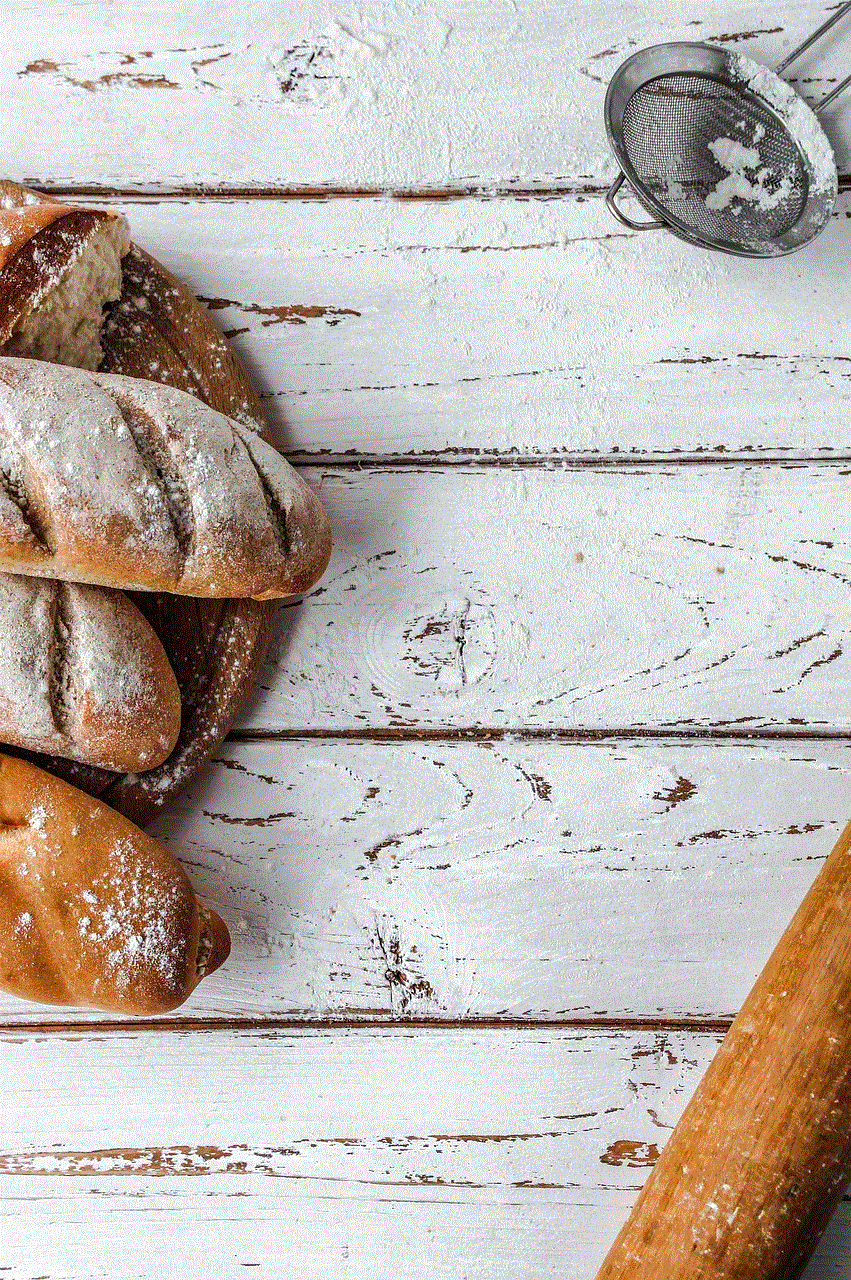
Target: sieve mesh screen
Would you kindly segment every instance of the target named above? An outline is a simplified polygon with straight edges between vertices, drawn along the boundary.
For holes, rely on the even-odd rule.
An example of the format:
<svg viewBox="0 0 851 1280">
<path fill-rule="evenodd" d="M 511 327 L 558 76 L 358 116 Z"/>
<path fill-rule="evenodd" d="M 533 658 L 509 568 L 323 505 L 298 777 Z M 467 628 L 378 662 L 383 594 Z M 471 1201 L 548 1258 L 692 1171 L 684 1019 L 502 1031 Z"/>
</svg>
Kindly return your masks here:
<svg viewBox="0 0 851 1280">
<path fill-rule="evenodd" d="M 767 244 L 796 225 L 807 201 L 807 180 L 800 154 L 788 131 L 766 106 L 740 89 L 708 75 L 692 72 L 673 72 L 656 77 L 639 88 L 627 102 L 622 121 L 624 147 L 637 176 L 662 207 L 699 234 L 730 243 L 754 247 Z M 708 144 L 724 137 L 759 151 L 759 166 L 743 170 L 744 179 L 765 194 L 757 201 L 713 192 L 732 172 L 717 160 Z M 710 208 L 712 201 L 725 207 Z"/>
</svg>

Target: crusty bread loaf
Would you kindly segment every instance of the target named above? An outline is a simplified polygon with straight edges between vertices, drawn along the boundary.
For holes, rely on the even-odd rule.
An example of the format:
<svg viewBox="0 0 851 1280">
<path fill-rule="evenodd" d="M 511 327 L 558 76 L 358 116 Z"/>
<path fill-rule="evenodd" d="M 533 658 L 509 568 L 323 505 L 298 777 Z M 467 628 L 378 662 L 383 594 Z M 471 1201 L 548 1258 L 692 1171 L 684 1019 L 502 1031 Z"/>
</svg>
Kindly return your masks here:
<svg viewBox="0 0 851 1280">
<path fill-rule="evenodd" d="M 210 597 L 275 598 L 303 592 L 323 574 L 331 551 L 329 525 L 318 499 L 278 452 L 249 428 L 210 409 L 188 393 L 141 379 L 87 372 L 33 361 L 0 358 L 0 570 L 117 587 Z"/>
<path fill-rule="evenodd" d="M 226 960 L 230 944 L 224 921 L 197 898 L 182 867 L 161 845 L 106 806 L 22 760 L 0 755 L 0 988 L 16 996 L 45 1003 L 89 1006 L 131 1015 L 153 1015 L 169 1011 L 183 1003 L 199 981 Z"/>
<path fill-rule="evenodd" d="M 0 573 L 0 741 L 31 750 L 53 754 L 122 772 L 137 772 L 155 768 L 171 754 L 181 729 L 181 693 L 162 645 L 144 617 L 126 596 L 115 590 Z"/>
<path fill-rule="evenodd" d="M 102 358 L 100 335 L 105 303 L 120 298 L 122 285 L 121 259 L 130 247 L 126 220 L 114 212 L 73 208 L 21 192 L 17 198 L 30 202 L 17 205 L 15 196 L 5 192 L 0 200 L 0 353 L 25 356 L 96 370 Z"/>
</svg>

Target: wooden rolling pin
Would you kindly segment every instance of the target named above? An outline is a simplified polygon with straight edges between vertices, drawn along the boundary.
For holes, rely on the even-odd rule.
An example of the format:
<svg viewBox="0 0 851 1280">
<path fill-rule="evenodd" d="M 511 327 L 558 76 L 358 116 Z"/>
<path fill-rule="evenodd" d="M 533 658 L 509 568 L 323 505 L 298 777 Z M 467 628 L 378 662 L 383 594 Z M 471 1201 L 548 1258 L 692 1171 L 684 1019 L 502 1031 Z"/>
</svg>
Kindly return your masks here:
<svg viewBox="0 0 851 1280">
<path fill-rule="evenodd" d="M 851 1177 L 851 826 L 850 822 L 752 991 L 665 1148 L 632 1213 L 599 1272 L 596 1280 L 793 1280 L 801 1274 Z"/>
</svg>

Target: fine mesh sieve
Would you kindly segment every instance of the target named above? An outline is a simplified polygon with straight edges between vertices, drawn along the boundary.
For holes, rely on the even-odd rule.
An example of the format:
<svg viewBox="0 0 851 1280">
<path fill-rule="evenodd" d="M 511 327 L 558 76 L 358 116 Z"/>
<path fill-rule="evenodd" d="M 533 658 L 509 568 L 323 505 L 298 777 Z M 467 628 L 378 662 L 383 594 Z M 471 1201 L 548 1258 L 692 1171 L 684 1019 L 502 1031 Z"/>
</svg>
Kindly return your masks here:
<svg viewBox="0 0 851 1280">
<path fill-rule="evenodd" d="M 809 242 L 825 226 L 835 203 L 837 184 L 833 152 L 813 112 L 780 77 L 746 58 L 712 46 L 682 43 L 658 46 L 635 53 L 617 72 L 608 89 L 605 109 L 608 137 L 622 170 L 606 200 L 615 217 L 633 229 L 665 227 L 689 242 L 739 255 L 761 257 L 789 253 Z M 625 180 L 654 220 L 638 223 L 623 211 L 614 197 Z M 848 2 L 784 62 L 783 69 L 851 8 Z M 835 88 L 819 107 L 832 100 L 851 82 L 851 76 Z"/>
</svg>

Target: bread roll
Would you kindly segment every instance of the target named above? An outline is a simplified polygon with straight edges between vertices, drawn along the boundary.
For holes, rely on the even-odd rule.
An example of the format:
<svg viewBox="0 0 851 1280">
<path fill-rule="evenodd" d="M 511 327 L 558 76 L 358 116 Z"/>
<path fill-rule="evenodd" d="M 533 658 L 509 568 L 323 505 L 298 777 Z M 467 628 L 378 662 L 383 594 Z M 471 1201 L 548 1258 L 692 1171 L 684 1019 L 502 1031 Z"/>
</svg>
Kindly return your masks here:
<svg viewBox="0 0 851 1280">
<path fill-rule="evenodd" d="M 223 921 L 195 895 L 183 868 L 161 845 L 106 806 L 22 760 L 0 755 L 0 988 L 16 996 L 48 1004 L 89 1006 L 129 1015 L 148 1016 L 168 1012 L 183 1003 L 201 979 L 223 964 L 229 952 L 229 936 Z"/>
<path fill-rule="evenodd" d="M 329 525 L 318 499 L 285 460 L 253 430 L 205 406 L 190 394 L 153 382 L 118 375 L 98 374 L 32 361 L 0 358 L 0 570 L 109 586 L 208 597 L 276 598 L 303 592 L 323 574 L 331 551 Z"/>
<path fill-rule="evenodd" d="M 179 687 L 159 639 L 137 608 L 120 591 L 0 573 L 0 741 L 34 751 L 45 752 L 120 772 L 139 772 L 157 767 L 173 752 L 181 726 L 181 701 Z"/>
<path fill-rule="evenodd" d="M 126 219 L 113 212 L 73 208 L 18 191 L 14 196 L 6 192 L 0 200 L 0 352 L 96 369 L 102 358 L 100 336 L 104 304 L 120 297 L 122 289 L 121 261 L 130 244 Z M 20 198 L 31 203 L 15 204 Z"/>
</svg>

